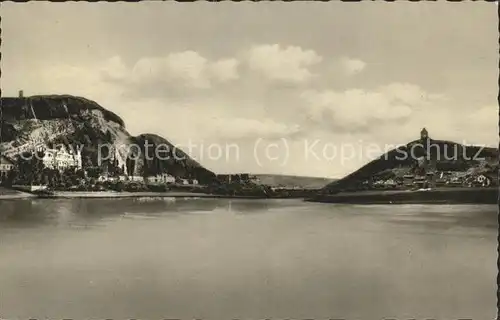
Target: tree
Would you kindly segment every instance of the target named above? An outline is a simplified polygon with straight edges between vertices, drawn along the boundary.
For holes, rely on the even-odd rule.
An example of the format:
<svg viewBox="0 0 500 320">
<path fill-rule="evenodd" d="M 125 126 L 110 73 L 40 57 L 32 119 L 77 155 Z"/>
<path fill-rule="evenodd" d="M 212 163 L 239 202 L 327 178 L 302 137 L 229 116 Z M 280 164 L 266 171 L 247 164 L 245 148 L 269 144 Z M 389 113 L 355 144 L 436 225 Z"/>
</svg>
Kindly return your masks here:
<svg viewBox="0 0 500 320">
<path fill-rule="evenodd" d="M 128 171 L 129 175 L 135 175 L 135 170 L 136 160 L 129 157 L 128 156 L 126 163 L 127 173 Z"/>
<path fill-rule="evenodd" d="M 87 175 L 90 179 L 91 178 L 97 179 L 100 175 L 102 173 L 102 169 L 99 167 L 91 167 L 87 169 Z"/>
<path fill-rule="evenodd" d="M 19 183 L 26 184 L 39 184 L 43 183 L 44 171 L 45 167 L 42 160 L 44 153 L 42 152 L 28 153 L 30 152 L 23 152 L 18 158 L 18 163 L 19 173 L 18 177 Z"/>
</svg>

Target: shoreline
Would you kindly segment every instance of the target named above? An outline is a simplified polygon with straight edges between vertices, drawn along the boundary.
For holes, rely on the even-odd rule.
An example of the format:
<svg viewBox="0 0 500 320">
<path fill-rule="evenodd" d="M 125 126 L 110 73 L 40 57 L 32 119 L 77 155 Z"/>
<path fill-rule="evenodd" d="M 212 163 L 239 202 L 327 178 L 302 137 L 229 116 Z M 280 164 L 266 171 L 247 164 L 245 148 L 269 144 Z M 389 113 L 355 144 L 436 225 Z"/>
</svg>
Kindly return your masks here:
<svg viewBox="0 0 500 320">
<path fill-rule="evenodd" d="M 232 196 L 202 193 L 184 192 L 173 191 L 163 192 L 127 192 L 105 191 L 57 191 L 52 194 L 44 195 L 33 195 L 37 198 L 50 199 L 65 199 L 88 198 L 105 198 L 109 199 L 132 198 L 225 198 L 248 199 L 267 199 L 266 197 L 248 196 Z"/>
<path fill-rule="evenodd" d="M 36 198 L 36 195 L 30 193 L 17 190 L 8 188 L 2 186 L 1 188 L 0 186 L 0 200 L 10 200 L 25 199 Z"/>
<path fill-rule="evenodd" d="M 195 198 L 218 199 L 244 199 L 255 200 L 278 199 L 301 199 L 306 202 L 329 203 L 358 204 L 498 204 L 498 188 L 442 188 L 430 190 L 392 190 L 372 191 L 344 192 L 328 195 L 318 195 L 310 198 L 304 197 L 277 197 L 234 195 L 224 195 L 203 193 L 174 191 L 160 192 L 145 192 L 91 191 L 56 191 L 51 194 L 44 194 L 28 193 L 15 190 L 6 189 L 3 195 L 0 191 L 0 200 L 45 199 L 83 199 L 87 198 L 98 199 L 150 198 Z"/>
<path fill-rule="evenodd" d="M 405 190 L 375 191 L 341 192 L 336 194 L 326 195 L 320 195 L 304 200 L 308 202 L 331 203 L 356 204 L 497 204 L 499 196 L 499 188 L 442 188 L 423 191 L 424 190 Z"/>
<path fill-rule="evenodd" d="M 11 195 L 0 195 L 0 200 L 17 200 L 28 199 L 32 199 L 37 198 L 37 196 L 30 194 L 13 194 Z"/>
</svg>

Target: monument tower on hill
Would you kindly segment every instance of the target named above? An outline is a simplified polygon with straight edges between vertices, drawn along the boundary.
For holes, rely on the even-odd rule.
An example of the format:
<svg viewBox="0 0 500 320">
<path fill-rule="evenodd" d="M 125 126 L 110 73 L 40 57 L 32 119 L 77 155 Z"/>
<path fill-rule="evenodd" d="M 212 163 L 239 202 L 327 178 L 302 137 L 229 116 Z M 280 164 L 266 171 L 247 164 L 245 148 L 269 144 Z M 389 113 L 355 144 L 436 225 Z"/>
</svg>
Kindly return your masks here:
<svg viewBox="0 0 500 320">
<path fill-rule="evenodd" d="M 425 127 L 421 130 L 420 135 L 420 137 L 422 141 L 424 141 L 428 139 L 429 137 L 428 132 Z"/>
</svg>

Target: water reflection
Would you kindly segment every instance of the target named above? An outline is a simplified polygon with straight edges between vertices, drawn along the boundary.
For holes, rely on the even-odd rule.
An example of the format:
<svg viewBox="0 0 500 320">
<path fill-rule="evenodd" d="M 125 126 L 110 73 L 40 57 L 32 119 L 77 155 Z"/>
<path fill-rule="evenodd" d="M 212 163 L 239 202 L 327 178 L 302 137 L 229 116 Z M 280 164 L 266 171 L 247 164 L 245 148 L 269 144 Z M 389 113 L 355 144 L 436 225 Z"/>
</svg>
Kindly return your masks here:
<svg viewBox="0 0 500 320">
<path fill-rule="evenodd" d="M 0 201 L 0 226 L 5 226 L 28 227 L 46 223 L 47 220 L 54 218 L 54 214 L 50 214 L 50 210 L 47 210 L 47 207 L 41 204 L 40 200 L 14 200 L 12 201 Z"/>
<path fill-rule="evenodd" d="M 496 222 L 496 208 L 491 206 L 365 206 L 314 204 L 287 200 L 157 199 L 70 199 L 64 200 L 32 200 L 0 201 L 0 307 L 4 318 L 94 319 L 104 315 L 111 319 L 341 319 L 411 319 L 488 319 L 493 315 L 496 295 L 496 233 L 490 226 Z"/>
<path fill-rule="evenodd" d="M 43 199 L 0 201 L 0 227 L 30 228 L 42 225 L 65 226 L 98 226 L 100 221 L 104 221 L 137 216 L 166 218 L 171 217 L 176 217 L 182 214 L 198 214 L 211 213 L 218 210 L 235 214 L 248 214 L 265 213 L 273 209 L 277 209 L 289 206 L 297 206 L 300 201 L 266 200 L 235 200 L 199 198 L 128 198 L 126 199 Z"/>
<path fill-rule="evenodd" d="M 39 225 L 92 225 L 101 220 L 111 220 L 116 219 L 127 214 L 131 214 L 149 216 L 162 216 L 175 215 L 182 212 L 205 211 L 211 211 L 217 208 L 217 203 L 212 201 L 157 199 L 148 200 L 142 199 L 65 199 L 57 200 L 41 199 L 30 200 L 0 201 L 0 227 L 35 227 Z"/>
<path fill-rule="evenodd" d="M 43 199 L 0 201 L 0 228 L 29 228 L 41 225 L 64 226 L 99 226 L 101 222 L 124 218 L 138 217 L 161 218 L 174 218 L 181 215 L 214 213 L 214 211 L 228 212 L 235 215 L 263 214 L 275 211 L 290 212 L 296 211 L 302 214 L 308 214 L 308 210 L 301 210 L 305 207 L 318 209 L 310 219 L 324 218 L 354 221 L 361 219 L 374 219 L 401 226 L 414 226 L 419 225 L 428 229 L 447 229 L 460 227 L 498 229 L 497 213 L 498 208 L 494 206 L 448 205 L 348 205 L 316 204 L 306 203 L 299 200 L 263 200 L 191 198 L 129 198 L 127 199 L 61 199 L 57 200 Z"/>
<path fill-rule="evenodd" d="M 266 213 L 277 210 L 281 211 L 285 210 L 290 209 L 300 208 L 304 206 L 310 206 L 312 205 L 297 199 L 292 200 L 288 199 L 276 199 L 268 200 L 264 199 L 260 200 L 244 199 L 236 199 L 234 200 L 229 200 L 227 206 L 228 210 L 236 214 L 259 214 Z"/>
<path fill-rule="evenodd" d="M 413 227 L 418 226 L 432 230 L 454 229 L 458 228 L 493 229 L 498 229 L 498 207 L 493 205 L 406 205 L 395 207 L 385 205 L 373 206 L 364 209 L 369 210 L 379 215 L 383 216 L 385 221 L 403 226 L 409 226 Z"/>
</svg>

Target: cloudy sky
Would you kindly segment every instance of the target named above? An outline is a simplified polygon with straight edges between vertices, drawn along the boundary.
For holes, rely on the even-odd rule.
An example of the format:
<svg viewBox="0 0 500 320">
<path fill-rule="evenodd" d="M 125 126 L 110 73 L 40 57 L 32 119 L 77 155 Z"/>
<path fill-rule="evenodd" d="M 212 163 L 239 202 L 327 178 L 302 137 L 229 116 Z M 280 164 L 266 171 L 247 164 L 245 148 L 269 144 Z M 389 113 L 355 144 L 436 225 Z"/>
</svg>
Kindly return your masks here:
<svg viewBox="0 0 500 320">
<path fill-rule="evenodd" d="M 433 138 L 448 139 L 467 144 L 497 145 L 498 135 L 497 79 L 498 43 L 496 6 L 483 2 L 395 3 L 373 2 L 351 3 L 330 2 L 270 3 L 178 3 L 153 2 L 131 3 L 31 3 L 26 4 L 2 3 L 2 34 L 1 86 L 4 97 L 15 95 L 22 88 L 26 95 L 63 93 L 84 96 L 119 114 L 124 119 L 130 134 L 157 133 L 183 148 L 208 168 L 218 172 L 277 173 L 340 178 L 392 146 L 418 139 L 420 129 L 425 126 Z"/>
</svg>

